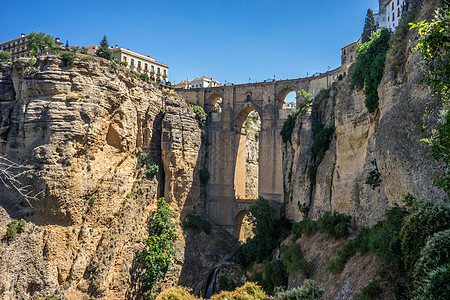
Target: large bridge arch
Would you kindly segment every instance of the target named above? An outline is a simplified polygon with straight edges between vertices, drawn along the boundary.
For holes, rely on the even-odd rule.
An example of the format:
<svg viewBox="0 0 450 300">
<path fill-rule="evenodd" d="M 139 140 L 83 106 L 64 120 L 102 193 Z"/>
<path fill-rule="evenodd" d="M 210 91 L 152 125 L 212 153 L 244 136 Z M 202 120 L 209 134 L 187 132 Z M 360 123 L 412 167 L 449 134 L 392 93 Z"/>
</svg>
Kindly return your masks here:
<svg viewBox="0 0 450 300">
<path fill-rule="evenodd" d="M 282 174 L 282 141 L 280 133 L 283 125 L 291 109 L 282 109 L 286 96 L 290 92 L 304 90 L 310 93 L 317 93 L 320 89 L 329 87 L 333 81 L 337 80 L 337 75 L 346 71 L 339 68 L 317 76 L 279 81 L 272 81 L 215 87 L 182 90 L 176 89 L 189 103 L 203 106 L 211 115 L 207 131 L 208 146 L 206 161 L 206 167 L 211 175 L 206 187 L 207 198 L 205 206 L 206 212 L 213 221 L 227 229 L 230 233 L 234 233 L 235 216 L 243 209 L 247 209 L 252 204 L 245 202 L 245 208 L 242 200 L 236 197 L 235 185 L 236 171 L 236 163 L 242 158 L 239 154 L 242 135 L 242 126 L 248 113 L 253 109 L 257 111 L 261 119 L 261 128 L 259 134 L 258 194 L 266 199 L 277 211 L 282 206 L 284 196 Z M 217 100 L 222 97 L 222 112 L 218 114 L 210 109 Z"/>
</svg>

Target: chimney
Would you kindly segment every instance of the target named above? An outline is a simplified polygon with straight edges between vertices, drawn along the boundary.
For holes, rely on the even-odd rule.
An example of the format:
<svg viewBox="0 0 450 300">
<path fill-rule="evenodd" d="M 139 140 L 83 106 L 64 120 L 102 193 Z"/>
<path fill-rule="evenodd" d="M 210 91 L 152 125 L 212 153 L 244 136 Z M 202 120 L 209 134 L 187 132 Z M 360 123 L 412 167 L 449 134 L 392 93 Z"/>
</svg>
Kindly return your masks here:
<svg viewBox="0 0 450 300">
<path fill-rule="evenodd" d="M 56 37 L 58 38 L 55 38 L 56 43 L 59 43 L 60 42 L 60 38 Z"/>
<path fill-rule="evenodd" d="M 21 33 L 21 37 L 25 37 L 25 34 L 23 33 Z"/>
<path fill-rule="evenodd" d="M 115 45 L 115 48 L 118 48 L 118 45 Z"/>
</svg>

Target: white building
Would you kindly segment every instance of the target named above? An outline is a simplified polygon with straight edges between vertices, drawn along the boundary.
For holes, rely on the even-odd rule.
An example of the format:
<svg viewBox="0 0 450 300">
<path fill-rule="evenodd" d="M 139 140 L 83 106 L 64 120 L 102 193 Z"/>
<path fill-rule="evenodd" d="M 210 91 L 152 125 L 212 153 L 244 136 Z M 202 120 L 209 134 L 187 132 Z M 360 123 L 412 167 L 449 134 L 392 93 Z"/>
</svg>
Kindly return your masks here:
<svg viewBox="0 0 450 300">
<path fill-rule="evenodd" d="M 379 28 L 387 28 L 394 32 L 399 24 L 399 22 L 403 14 L 406 0 L 379 0 L 379 13 L 374 15 L 376 23 Z"/>
<path fill-rule="evenodd" d="M 211 78 L 204 76 L 200 77 L 199 77 L 192 80 L 190 84 L 191 86 L 191 88 L 201 88 L 212 87 L 221 86 L 219 82 L 216 81 Z"/>
</svg>

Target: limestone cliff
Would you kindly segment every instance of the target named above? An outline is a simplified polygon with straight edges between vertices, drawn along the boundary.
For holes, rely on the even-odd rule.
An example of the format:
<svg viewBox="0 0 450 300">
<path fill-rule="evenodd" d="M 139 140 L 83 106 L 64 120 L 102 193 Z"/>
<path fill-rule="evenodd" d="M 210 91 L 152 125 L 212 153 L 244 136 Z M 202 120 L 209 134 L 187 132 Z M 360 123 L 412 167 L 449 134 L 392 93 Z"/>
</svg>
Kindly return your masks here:
<svg viewBox="0 0 450 300">
<path fill-rule="evenodd" d="M 19 179 L 25 184 L 30 184 L 29 190 L 40 193 L 37 200 L 27 203 L 12 190 L 0 184 L 0 236 L 4 237 L 9 221 L 24 218 L 27 222 L 24 232 L 13 239 L 0 242 L 0 285 L 4 288 L 3 299 L 27 299 L 63 292 L 70 299 L 90 298 L 121 299 L 139 295 L 139 269 L 135 256 L 142 246 L 141 241 L 147 236 L 146 217 L 154 210 L 157 197 L 165 196 L 179 217 L 188 212 L 202 212 L 201 187 L 198 178 L 198 171 L 203 162 L 201 131 L 192 111 L 175 93 L 163 90 L 141 80 L 121 67 L 101 59 L 85 56 L 77 57 L 72 67 L 65 67 L 58 56 L 42 56 L 35 62 L 24 59 L 0 66 L 0 153 L 13 161 L 33 168 L 33 172 Z M 197 280 L 196 285 L 205 284 L 209 270 L 227 254 L 216 255 L 198 266 L 190 263 L 190 259 L 196 261 L 197 257 L 185 254 L 185 246 L 193 237 L 186 236 L 180 226 L 176 261 L 169 282 L 177 283 L 185 265 L 189 265 L 192 272 L 206 273 L 205 277 Z M 159 165 L 159 172 L 152 178 L 146 176 L 147 163 Z M 206 240 L 199 251 L 209 246 Z M 141 153 L 146 153 L 144 160 Z"/>
<path fill-rule="evenodd" d="M 429 148 L 420 140 L 430 135 L 430 126 L 423 128 L 422 123 L 427 104 L 432 94 L 428 87 L 419 83 L 422 74 L 419 55 L 410 51 L 417 41 L 411 32 L 407 38 L 407 57 L 404 71 L 396 73 L 390 65 L 386 66 L 383 79 L 378 89 L 379 99 L 379 110 L 374 114 L 369 114 L 364 104 L 364 93 L 350 89 L 350 75 L 332 85 L 328 96 L 317 97 L 311 109 L 297 120 L 292 137 L 283 150 L 286 215 L 293 220 L 301 220 L 304 215 L 299 209 L 299 204 L 305 207 L 310 217 L 314 219 L 326 211 L 338 211 L 352 216 L 355 225 L 370 225 L 382 218 L 385 210 L 395 204 L 401 204 L 404 195 L 408 193 L 420 198 L 426 198 L 442 201 L 445 197 L 443 192 L 433 187 L 432 182 L 435 163 L 431 158 Z M 311 128 L 316 121 L 327 127 L 335 126 L 335 132 L 328 150 L 322 162 L 318 167 L 315 185 L 311 183 L 307 175 L 308 166 L 314 159 L 311 149 L 314 137 Z M 373 188 L 365 182 L 370 172 L 377 168 L 381 181 L 378 187 Z M 436 112 L 431 111 L 431 119 L 436 116 Z M 436 121 L 429 120 L 429 125 Z"/>
</svg>

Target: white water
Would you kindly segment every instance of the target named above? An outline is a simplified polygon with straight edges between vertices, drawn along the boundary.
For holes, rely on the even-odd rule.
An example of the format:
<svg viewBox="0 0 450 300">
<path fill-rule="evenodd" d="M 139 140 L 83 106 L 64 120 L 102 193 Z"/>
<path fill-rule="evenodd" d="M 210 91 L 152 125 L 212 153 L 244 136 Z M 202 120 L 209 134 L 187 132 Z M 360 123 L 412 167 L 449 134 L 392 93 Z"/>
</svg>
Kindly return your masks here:
<svg viewBox="0 0 450 300">
<path fill-rule="evenodd" d="M 207 289 L 205 294 L 205 298 L 208 299 L 210 299 L 214 292 L 214 286 L 216 279 L 217 273 L 219 269 L 218 267 L 216 268 L 215 268 L 207 283 Z"/>
</svg>

